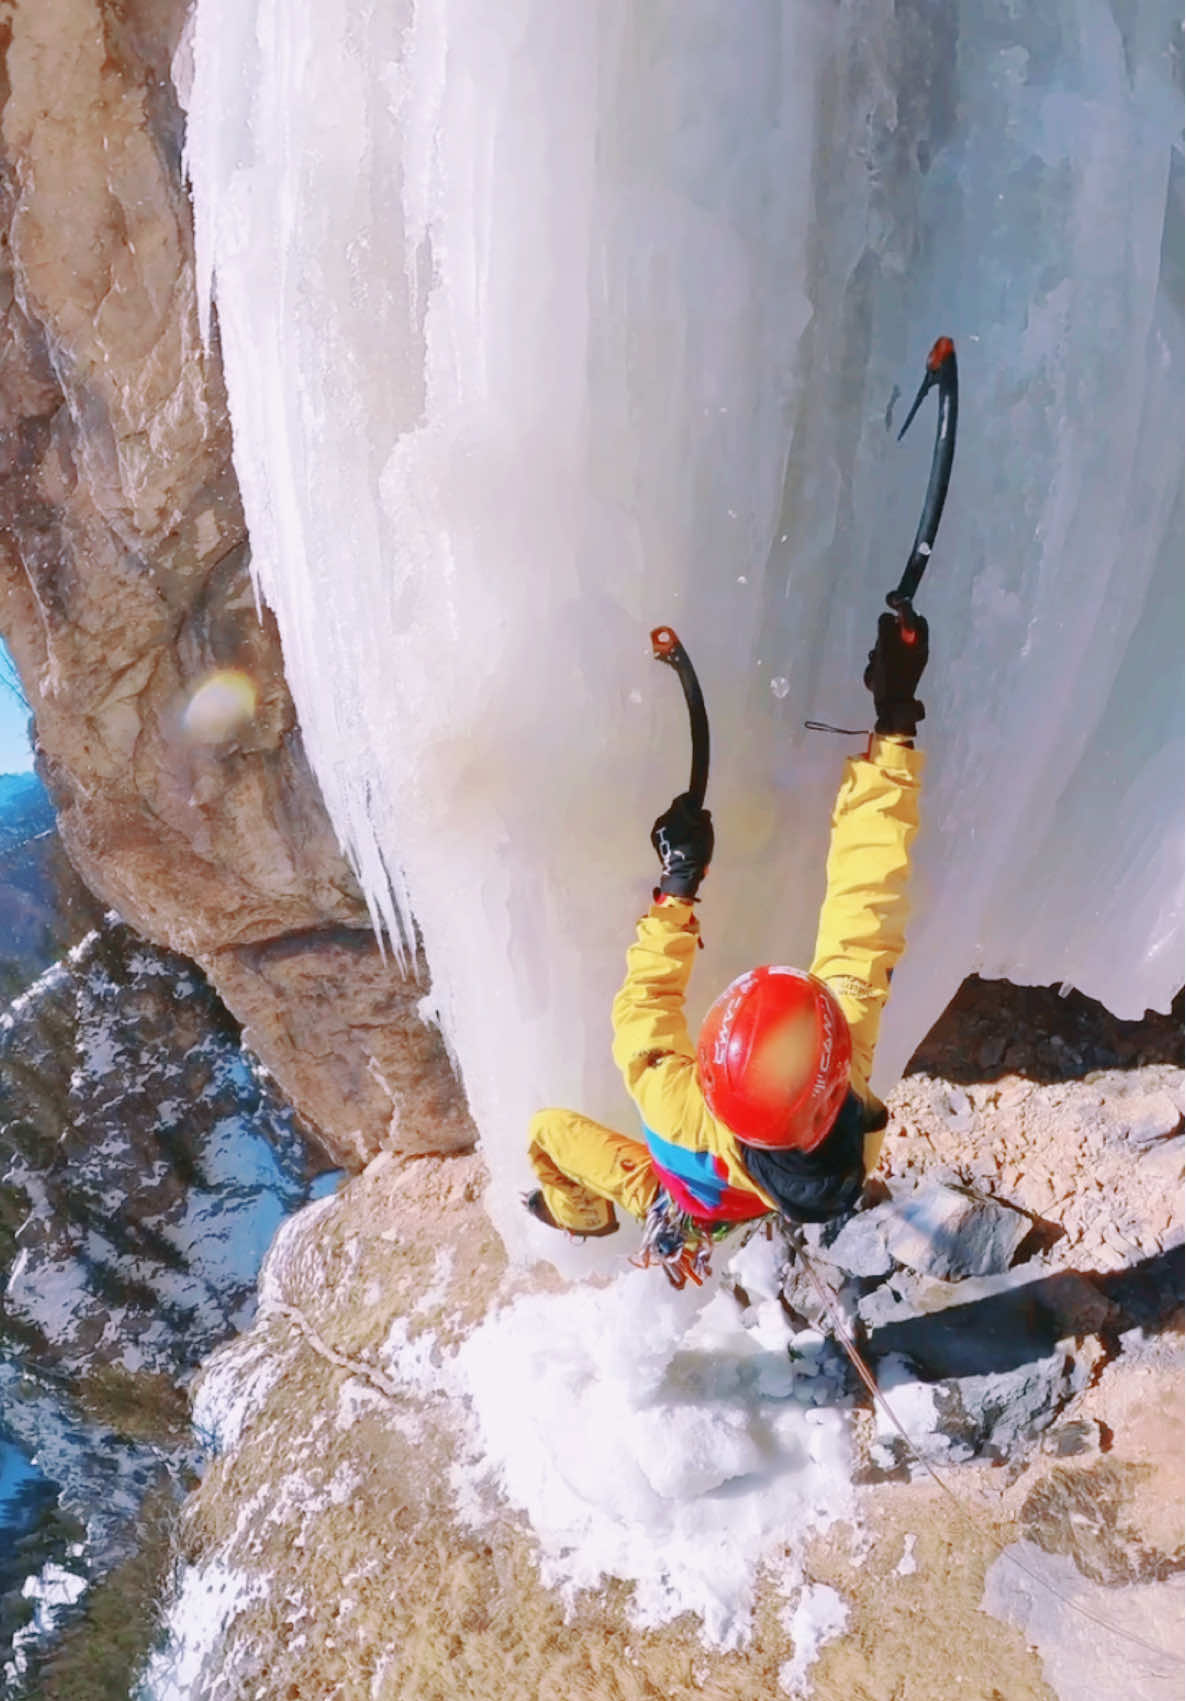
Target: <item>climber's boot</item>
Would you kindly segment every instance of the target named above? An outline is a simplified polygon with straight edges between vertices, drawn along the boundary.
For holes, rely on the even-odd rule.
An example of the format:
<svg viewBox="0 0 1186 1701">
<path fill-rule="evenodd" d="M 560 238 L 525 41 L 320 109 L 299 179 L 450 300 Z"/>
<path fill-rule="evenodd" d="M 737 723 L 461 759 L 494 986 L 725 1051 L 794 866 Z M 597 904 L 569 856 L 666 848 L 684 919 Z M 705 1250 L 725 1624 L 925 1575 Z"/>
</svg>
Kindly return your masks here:
<svg viewBox="0 0 1186 1701">
<path fill-rule="evenodd" d="M 543 1191 L 537 1189 L 523 1196 L 523 1204 L 527 1211 L 539 1221 L 549 1227 L 566 1232 L 574 1239 L 600 1238 L 617 1232 L 619 1225 L 615 1217 L 611 1215 L 610 1220 L 602 1227 L 585 1231 L 569 1228 L 555 1219 L 547 1204 Z"/>
</svg>

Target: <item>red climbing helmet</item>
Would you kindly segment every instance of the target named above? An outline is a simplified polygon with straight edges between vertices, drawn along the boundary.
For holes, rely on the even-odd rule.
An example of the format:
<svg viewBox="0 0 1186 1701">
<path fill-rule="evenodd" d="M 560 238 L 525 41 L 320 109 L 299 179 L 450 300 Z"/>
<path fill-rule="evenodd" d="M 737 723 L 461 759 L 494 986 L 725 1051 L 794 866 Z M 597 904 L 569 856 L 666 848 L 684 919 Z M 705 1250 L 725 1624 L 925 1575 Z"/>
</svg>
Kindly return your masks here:
<svg viewBox="0 0 1186 1701">
<path fill-rule="evenodd" d="M 852 1047 L 849 1026 L 836 998 L 822 982 L 804 971 L 781 965 L 755 967 L 731 983 L 710 1008 L 699 1034 L 697 1063 L 700 1082 L 711 1112 L 742 1141 L 753 1146 L 809 1150 L 819 1144 L 830 1130 L 848 1091 Z"/>
</svg>

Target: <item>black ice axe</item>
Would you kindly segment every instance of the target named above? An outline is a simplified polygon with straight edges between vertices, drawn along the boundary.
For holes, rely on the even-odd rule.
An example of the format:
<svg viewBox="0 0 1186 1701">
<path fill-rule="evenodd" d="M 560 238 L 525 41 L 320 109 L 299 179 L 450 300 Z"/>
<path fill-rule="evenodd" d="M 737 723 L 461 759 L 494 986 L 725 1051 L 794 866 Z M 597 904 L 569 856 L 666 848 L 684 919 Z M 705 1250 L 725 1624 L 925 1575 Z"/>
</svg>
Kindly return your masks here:
<svg viewBox="0 0 1186 1701">
<path fill-rule="evenodd" d="M 703 807 L 708 780 L 709 760 L 709 728 L 705 702 L 692 662 L 677 635 L 669 626 L 660 626 L 651 631 L 653 657 L 671 666 L 677 672 L 686 700 L 690 722 L 692 746 L 691 772 L 688 789 L 696 808 Z"/>
<path fill-rule="evenodd" d="M 912 642 L 915 634 L 912 600 L 931 556 L 949 485 L 955 449 L 958 414 L 958 374 L 955 347 L 950 337 L 940 337 L 933 346 L 927 359 L 924 378 L 897 438 L 901 441 L 930 388 L 939 387 L 939 405 L 932 462 L 922 511 L 908 563 L 897 587 L 886 596 L 887 605 L 897 614 L 902 635 L 907 642 Z"/>
</svg>

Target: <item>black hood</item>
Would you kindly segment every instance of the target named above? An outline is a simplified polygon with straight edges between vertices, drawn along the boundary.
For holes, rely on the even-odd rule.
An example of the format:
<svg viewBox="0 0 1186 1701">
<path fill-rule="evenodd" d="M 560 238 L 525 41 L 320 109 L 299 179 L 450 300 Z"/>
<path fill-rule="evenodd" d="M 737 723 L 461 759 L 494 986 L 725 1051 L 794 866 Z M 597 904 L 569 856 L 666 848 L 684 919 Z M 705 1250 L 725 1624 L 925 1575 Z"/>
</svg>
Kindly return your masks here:
<svg viewBox="0 0 1186 1701">
<path fill-rule="evenodd" d="M 751 1177 L 776 1203 L 781 1213 L 793 1221 L 806 1223 L 823 1222 L 853 1210 L 866 1180 L 863 1156 L 864 1137 L 871 1124 L 867 1106 L 850 1089 L 833 1126 L 823 1141 L 810 1151 L 759 1148 L 739 1142 L 740 1153 Z"/>
</svg>

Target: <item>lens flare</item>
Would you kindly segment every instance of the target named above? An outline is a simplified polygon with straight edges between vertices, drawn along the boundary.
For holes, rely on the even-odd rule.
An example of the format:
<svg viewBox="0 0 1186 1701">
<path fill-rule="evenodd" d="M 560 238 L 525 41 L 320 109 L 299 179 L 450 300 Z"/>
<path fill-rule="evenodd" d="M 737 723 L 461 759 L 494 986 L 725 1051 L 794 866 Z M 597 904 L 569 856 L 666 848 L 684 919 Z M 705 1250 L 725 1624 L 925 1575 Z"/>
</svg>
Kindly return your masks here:
<svg viewBox="0 0 1186 1701">
<path fill-rule="evenodd" d="M 239 733 L 254 717 L 257 700 L 256 686 L 251 678 L 240 670 L 224 669 L 209 673 L 192 691 L 182 715 L 182 726 L 188 739 L 197 744 L 218 744 Z"/>
</svg>

